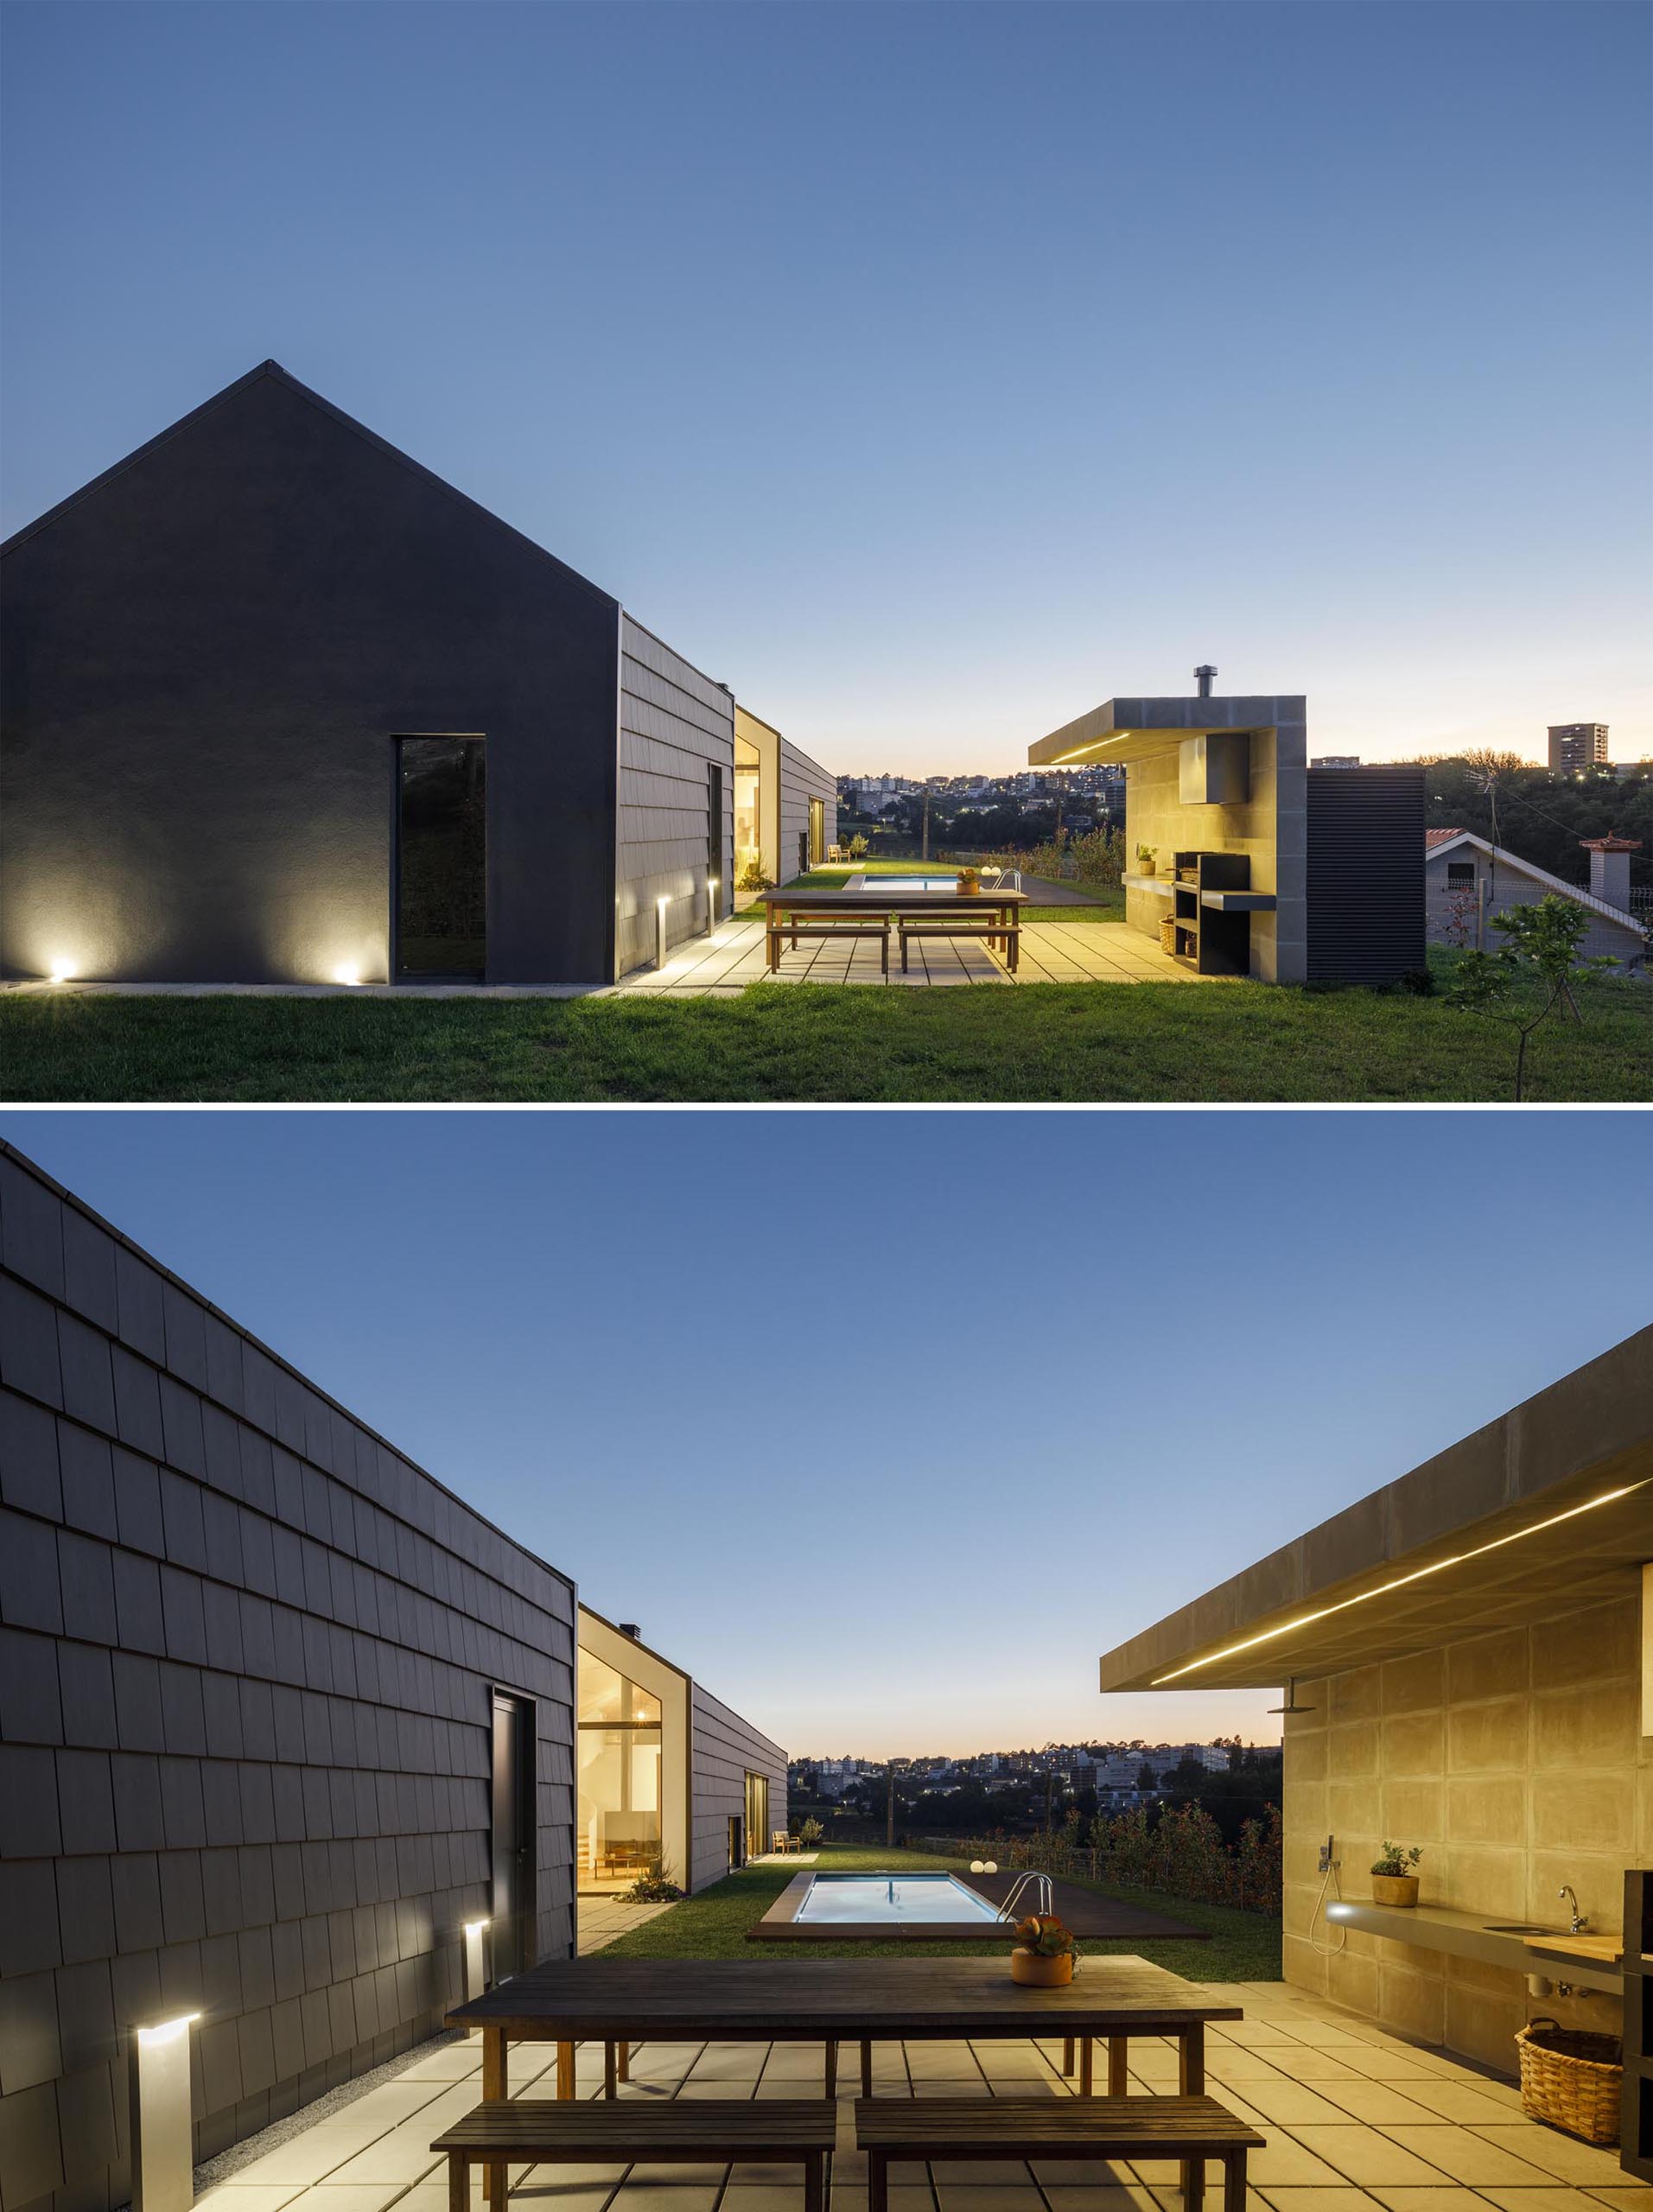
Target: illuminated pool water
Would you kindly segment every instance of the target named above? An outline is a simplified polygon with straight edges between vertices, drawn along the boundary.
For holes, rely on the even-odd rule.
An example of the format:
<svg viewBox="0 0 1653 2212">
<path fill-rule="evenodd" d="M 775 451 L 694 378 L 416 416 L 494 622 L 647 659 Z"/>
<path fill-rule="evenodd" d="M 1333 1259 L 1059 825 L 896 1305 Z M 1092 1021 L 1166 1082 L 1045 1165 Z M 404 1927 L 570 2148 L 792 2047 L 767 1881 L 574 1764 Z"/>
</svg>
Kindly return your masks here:
<svg viewBox="0 0 1653 2212">
<path fill-rule="evenodd" d="M 815 1878 L 793 1917 L 798 1921 L 897 1924 L 921 1923 L 997 1922 L 995 1904 L 948 1873 L 824 1874 Z"/>
</svg>

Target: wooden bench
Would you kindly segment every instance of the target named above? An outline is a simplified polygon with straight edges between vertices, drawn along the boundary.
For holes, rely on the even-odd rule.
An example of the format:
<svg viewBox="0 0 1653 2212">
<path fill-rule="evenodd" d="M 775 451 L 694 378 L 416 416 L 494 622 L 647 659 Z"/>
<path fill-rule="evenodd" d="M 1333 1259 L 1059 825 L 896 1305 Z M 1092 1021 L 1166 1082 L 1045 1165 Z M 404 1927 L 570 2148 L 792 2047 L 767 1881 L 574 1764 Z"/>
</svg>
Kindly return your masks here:
<svg viewBox="0 0 1653 2212">
<path fill-rule="evenodd" d="M 888 975 L 890 925 L 887 917 L 869 916 L 864 910 L 837 915 L 819 909 L 790 912 L 785 922 L 772 916 L 767 926 L 767 963 L 772 972 L 779 969 L 782 937 L 790 937 L 792 949 L 796 950 L 799 936 L 827 938 L 879 937 L 881 944 L 881 973 Z"/>
<path fill-rule="evenodd" d="M 497 2168 L 553 2161 L 567 2164 L 790 2163 L 804 2168 L 805 2212 L 825 2212 L 827 2171 L 836 2137 L 836 2107 L 829 2101 L 696 2100 L 646 2101 L 630 2097 L 616 2102 L 518 2100 L 480 2104 L 431 2143 L 430 2150 L 448 2157 L 449 2212 L 470 2212 L 468 2169 L 478 2164 Z"/>
<path fill-rule="evenodd" d="M 907 941 L 912 938 L 945 938 L 970 937 L 984 939 L 990 947 L 1002 940 L 1007 966 L 1011 973 L 1016 972 L 1019 961 L 1020 925 L 1012 920 L 987 918 L 963 919 L 938 919 L 932 912 L 912 917 L 901 916 L 899 925 L 902 972 L 908 972 Z"/>
<path fill-rule="evenodd" d="M 1203 2160 L 1220 2158 L 1224 2170 L 1224 2212 L 1244 2212 L 1247 2152 L 1263 2146 L 1265 2139 L 1214 2100 L 1202 2095 L 1084 2098 L 1053 2095 L 1036 2098 L 857 2100 L 855 2107 L 857 2147 L 868 2155 L 869 2212 L 888 2212 L 888 2166 L 891 2162 L 1092 2159 L 1171 2157 L 1182 2161 L 1185 2204 L 1197 2203 L 1203 2192 Z"/>
</svg>

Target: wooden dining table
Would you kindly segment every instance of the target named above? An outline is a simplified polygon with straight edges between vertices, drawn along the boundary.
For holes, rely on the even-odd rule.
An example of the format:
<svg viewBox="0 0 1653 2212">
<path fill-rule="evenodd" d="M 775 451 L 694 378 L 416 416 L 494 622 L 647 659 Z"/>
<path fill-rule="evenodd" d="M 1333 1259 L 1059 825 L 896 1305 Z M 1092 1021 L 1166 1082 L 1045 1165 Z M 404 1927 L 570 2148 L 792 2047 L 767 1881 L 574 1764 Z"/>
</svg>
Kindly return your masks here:
<svg viewBox="0 0 1653 2212">
<path fill-rule="evenodd" d="M 1179 2044 L 1180 2094 L 1204 2093 L 1205 2024 L 1243 2018 L 1243 2009 L 1138 1956 L 1110 1955 L 1085 1959 L 1067 1986 L 1036 1988 L 1012 1981 L 1006 1957 L 778 1961 L 588 1959 L 541 1963 L 448 2012 L 447 2025 L 482 2033 L 484 2102 L 509 2097 L 509 2045 L 515 2041 L 556 2044 L 557 2097 L 575 2095 L 575 2045 L 585 2040 L 605 2044 L 605 2094 L 615 2096 L 633 2043 L 818 2041 L 824 2044 L 826 2094 L 835 2094 L 837 2043 L 861 2044 L 862 2094 L 872 2094 L 871 2045 L 879 2041 L 1001 2040 L 1062 2037 L 1069 2072 L 1078 2047 L 1080 2095 L 1093 2094 L 1093 2044 L 1108 2044 L 1108 2094 L 1126 2094 L 1127 2048 L 1131 2037 L 1168 2037 Z M 488 2166 L 486 2193 L 492 2212 L 505 2212 L 505 2168 Z M 1199 2203 L 1204 2170 L 1198 2161 L 1183 2166 L 1186 2202 Z"/>
<path fill-rule="evenodd" d="M 781 887 L 762 893 L 760 902 L 766 909 L 766 957 L 771 968 L 775 965 L 792 918 L 863 918 L 893 924 L 904 913 L 933 921 L 959 915 L 1012 928 L 1020 908 L 1029 903 L 1029 895 L 1021 890 L 999 887 L 961 893 L 951 880 L 922 889 L 904 891 L 890 887 L 890 879 L 857 874 L 840 887 Z"/>
</svg>

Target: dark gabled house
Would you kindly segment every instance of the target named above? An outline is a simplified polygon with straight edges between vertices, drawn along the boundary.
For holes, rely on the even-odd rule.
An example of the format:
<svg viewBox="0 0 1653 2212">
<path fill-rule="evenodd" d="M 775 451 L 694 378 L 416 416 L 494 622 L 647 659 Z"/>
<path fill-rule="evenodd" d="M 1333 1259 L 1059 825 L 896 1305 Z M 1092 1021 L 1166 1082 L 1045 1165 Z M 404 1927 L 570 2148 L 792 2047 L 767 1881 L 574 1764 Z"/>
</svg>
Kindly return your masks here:
<svg viewBox="0 0 1653 2212">
<path fill-rule="evenodd" d="M 728 906 L 734 833 L 734 699 L 632 619 L 614 599 L 267 361 L 6 543 L 0 964 L 8 976 L 264 983 L 462 978 L 538 985 L 601 985 L 654 958 L 662 906 L 669 944 L 703 930 Z"/>
</svg>

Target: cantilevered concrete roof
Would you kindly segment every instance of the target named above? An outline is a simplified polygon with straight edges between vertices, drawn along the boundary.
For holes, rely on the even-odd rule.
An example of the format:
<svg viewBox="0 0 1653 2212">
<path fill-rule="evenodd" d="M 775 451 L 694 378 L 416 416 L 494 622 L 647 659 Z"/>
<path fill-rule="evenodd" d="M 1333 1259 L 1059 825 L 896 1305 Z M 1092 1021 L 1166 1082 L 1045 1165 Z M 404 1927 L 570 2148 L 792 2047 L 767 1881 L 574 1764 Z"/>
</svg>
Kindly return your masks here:
<svg viewBox="0 0 1653 2212">
<path fill-rule="evenodd" d="M 1653 1552 L 1653 1325 L 1109 1652 L 1099 1664 L 1102 1690 L 1280 1686 L 1294 1676 L 1313 1677 L 1552 1614 L 1560 1602 L 1631 1590 Z"/>
<path fill-rule="evenodd" d="M 1306 698 L 1302 696 L 1248 695 L 1230 696 L 1147 697 L 1112 699 L 1028 747 L 1030 766 L 1061 766 L 1080 760 L 1122 762 L 1175 750 L 1182 737 L 1226 730 L 1255 730 L 1306 721 Z"/>
</svg>

